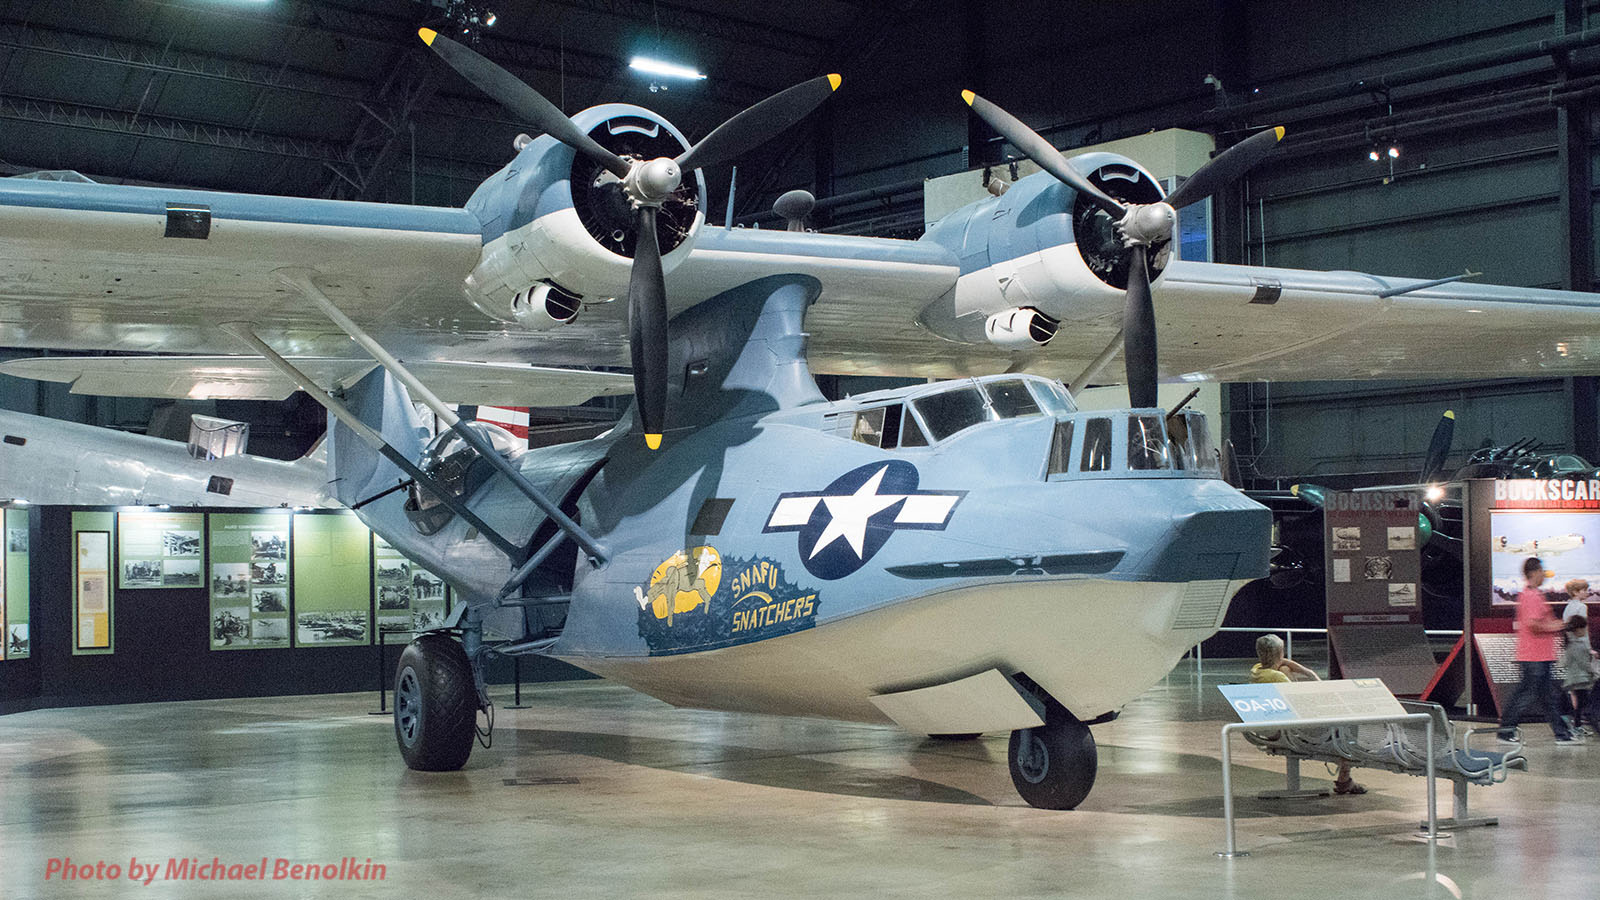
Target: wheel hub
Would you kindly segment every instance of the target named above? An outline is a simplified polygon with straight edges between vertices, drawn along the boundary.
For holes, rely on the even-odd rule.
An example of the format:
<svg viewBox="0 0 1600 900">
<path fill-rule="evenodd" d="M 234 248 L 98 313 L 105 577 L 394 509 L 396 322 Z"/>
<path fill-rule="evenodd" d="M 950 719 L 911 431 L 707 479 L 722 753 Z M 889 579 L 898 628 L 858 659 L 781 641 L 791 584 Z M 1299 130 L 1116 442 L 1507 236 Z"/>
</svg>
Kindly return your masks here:
<svg viewBox="0 0 1600 900">
<path fill-rule="evenodd" d="M 419 734 L 421 715 L 420 688 L 415 671 L 409 666 L 402 671 L 396 687 L 395 698 L 395 715 L 401 738 L 407 747 L 415 746 Z"/>
<path fill-rule="evenodd" d="M 1023 778 L 1030 783 L 1037 784 L 1043 782 L 1049 772 L 1049 753 L 1046 746 L 1033 730 L 1029 729 L 1024 734 L 1018 757 L 1018 769 Z"/>
</svg>

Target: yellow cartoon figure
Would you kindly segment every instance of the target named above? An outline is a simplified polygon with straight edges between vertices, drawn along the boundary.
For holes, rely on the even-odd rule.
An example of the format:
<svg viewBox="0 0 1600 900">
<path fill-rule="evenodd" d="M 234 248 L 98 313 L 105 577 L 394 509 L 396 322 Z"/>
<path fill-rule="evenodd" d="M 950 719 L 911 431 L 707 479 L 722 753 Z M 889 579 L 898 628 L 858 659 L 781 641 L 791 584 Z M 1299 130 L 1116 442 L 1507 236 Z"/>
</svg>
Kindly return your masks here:
<svg viewBox="0 0 1600 900">
<path fill-rule="evenodd" d="M 687 552 L 679 551 L 658 566 L 651 575 L 648 591 L 635 586 L 634 594 L 642 609 L 651 609 L 656 619 L 666 619 L 670 627 L 673 623 L 675 616 L 690 612 L 703 605 L 709 610 L 710 601 L 720 585 L 722 566 L 720 556 L 714 548 L 703 546 Z"/>
</svg>

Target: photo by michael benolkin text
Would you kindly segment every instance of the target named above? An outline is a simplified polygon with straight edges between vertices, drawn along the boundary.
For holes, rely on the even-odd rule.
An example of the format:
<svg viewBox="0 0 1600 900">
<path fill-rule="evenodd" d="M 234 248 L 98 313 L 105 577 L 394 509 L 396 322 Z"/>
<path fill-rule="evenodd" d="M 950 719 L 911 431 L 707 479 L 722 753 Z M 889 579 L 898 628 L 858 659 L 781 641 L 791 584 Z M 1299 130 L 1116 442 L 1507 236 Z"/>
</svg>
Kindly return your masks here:
<svg viewBox="0 0 1600 900">
<path fill-rule="evenodd" d="M 334 862 L 300 861 L 284 858 L 261 858 L 247 862 L 224 861 L 217 857 L 207 860 L 199 858 L 130 858 L 127 864 L 108 860 L 76 861 L 69 856 L 47 859 L 44 870 L 44 881 L 126 881 L 148 886 L 156 882 L 184 882 L 213 881 L 217 882 L 322 881 L 357 882 L 387 880 L 387 866 L 368 858 L 344 857 Z"/>
</svg>

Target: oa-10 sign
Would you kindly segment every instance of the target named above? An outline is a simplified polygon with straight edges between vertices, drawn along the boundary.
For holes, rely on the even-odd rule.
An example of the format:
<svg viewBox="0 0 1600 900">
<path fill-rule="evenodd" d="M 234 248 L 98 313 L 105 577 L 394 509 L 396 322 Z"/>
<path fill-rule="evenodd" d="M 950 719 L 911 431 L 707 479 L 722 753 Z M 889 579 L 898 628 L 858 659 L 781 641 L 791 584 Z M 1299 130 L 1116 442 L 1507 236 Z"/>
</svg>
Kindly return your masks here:
<svg viewBox="0 0 1600 900">
<path fill-rule="evenodd" d="M 1218 686 L 1242 722 L 1288 722 L 1293 720 L 1393 715 L 1404 715 L 1405 711 L 1380 679 L 1374 678 L 1310 682 L 1225 685 Z"/>
</svg>

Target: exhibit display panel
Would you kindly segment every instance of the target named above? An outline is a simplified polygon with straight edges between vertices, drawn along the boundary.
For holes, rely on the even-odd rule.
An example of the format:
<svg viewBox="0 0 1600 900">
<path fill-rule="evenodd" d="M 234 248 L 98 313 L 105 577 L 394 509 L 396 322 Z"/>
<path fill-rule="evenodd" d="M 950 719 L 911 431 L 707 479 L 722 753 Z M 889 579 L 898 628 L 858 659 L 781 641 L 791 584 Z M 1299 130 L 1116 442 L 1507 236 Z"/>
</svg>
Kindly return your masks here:
<svg viewBox="0 0 1600 900">
<path fill-rule="evenodd" d="M 30 591 L 29 536 L 28 511 L 19 509 L 4 509 L 3 514 L 4 547 L 0 555 L 0 660 L 15 660 L 29 658 L 31 651 L 31 642 L 29 622 Z"/>
<path fill-rule="evenodd" d="M 253 514 L 211 513 L 208 532 L 210 547 L 209 588 L 211 623 L 211 648 L 221 650 L 287 648 L 290 643 L 290 557 L 291 513 L 283 512 Z"/>
<path fill-rule="evenodd" d="M 381 538 L 373 535 L 373 582 L 376 599 L 378 628 L 383 632 L 398 633 L 414 632 L 441 625 L 448 610 L 447 587 L 439 577 L 413 563 Z"/>
<path fill-rule="evenodd" d="M 300 647 L 366 645 L 372 643 L 372 592 L 371 535 L 365 525 L 351 513 L 313 514 L 304 513 L 293 516 L 291 565 L 295 616 L 295 645 Z"/>
<path fill-rule="evenodd" d="M 108 654 L 113 652 L 114 592 L 112 581 L 112 548 L 117 516 L 110 512 L 74 512 L 72 516 L 73 590 L 73 654 Z"/>
<path fill-rule="evenodd" d="M 203 588 L 205 557 L 202 538 L 205 516 L 201 513 L 140 512 L 122 512 L 118 517 L 118 589 Z"/>
</svg>

